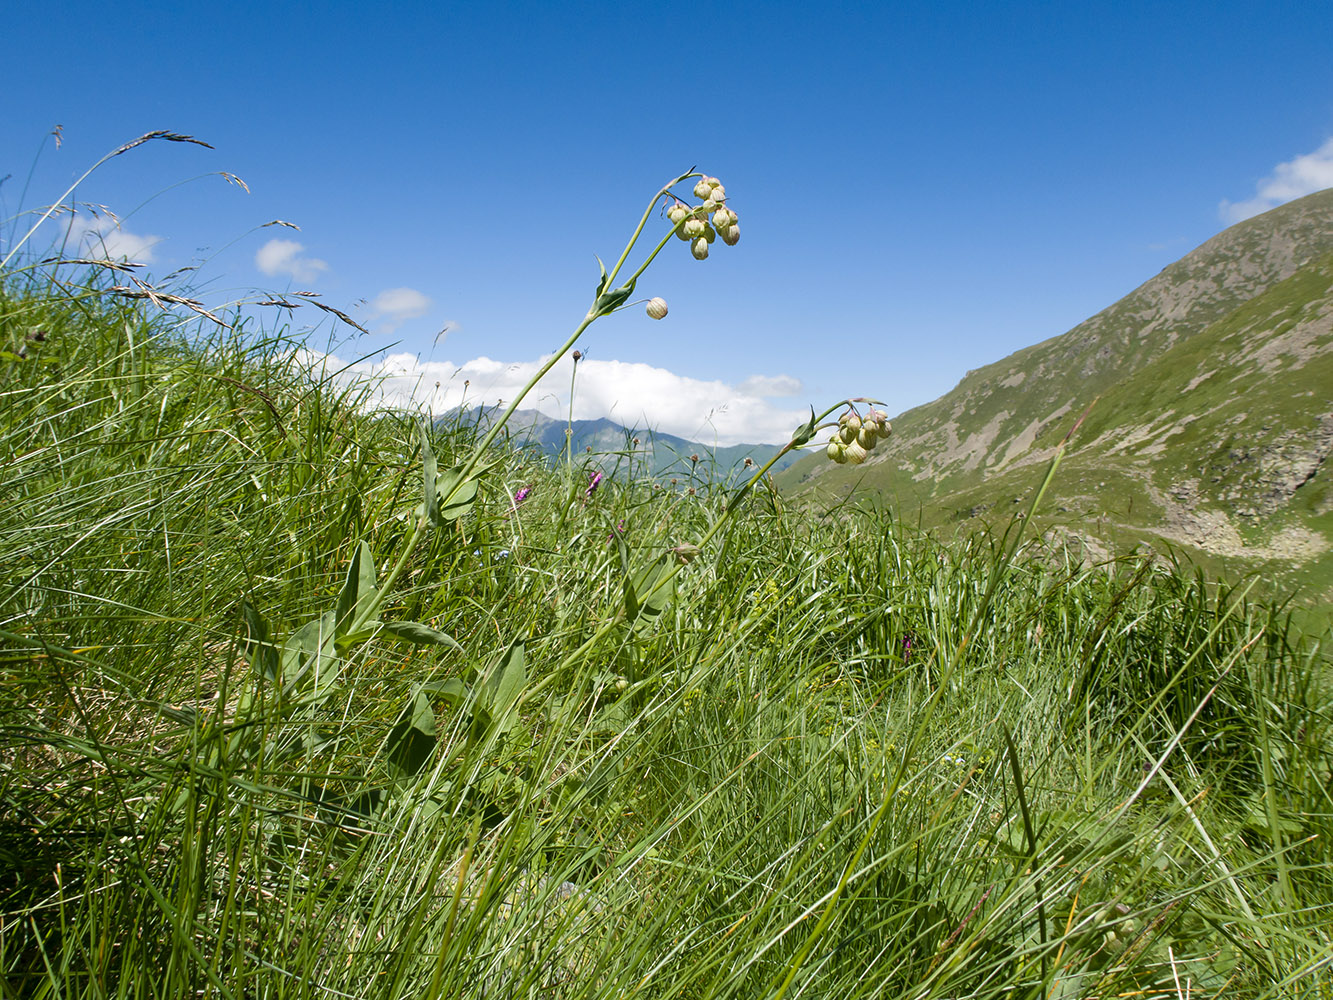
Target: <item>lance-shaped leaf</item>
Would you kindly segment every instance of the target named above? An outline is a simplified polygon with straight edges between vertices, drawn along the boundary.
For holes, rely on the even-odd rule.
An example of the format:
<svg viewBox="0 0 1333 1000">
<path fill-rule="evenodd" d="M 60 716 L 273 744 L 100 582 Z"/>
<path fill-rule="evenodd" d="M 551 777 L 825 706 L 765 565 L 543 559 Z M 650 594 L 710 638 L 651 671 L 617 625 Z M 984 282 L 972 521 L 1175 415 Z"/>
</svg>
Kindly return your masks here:
<svg viewBox="0 0 1333 1000">
<path fill-rule="evenodd" d="M 478 490 L 478 477 L 481 470 L 476 470 L 463 480 L 463 465 L 453 467 L 439 478 L 433 523 L 440 526 L 458 519 L 468 513 L 476 498 Z"/>
<path fill-rule="evenodd" d="M 418 690 L 391 730 L 386 745 L 386 755 L 389 771 L 395 780 L 406 780 L 419 774 L 429 763 L 434 753 L 436 742 L 435 718 L 428 698 L 423 691 Z"/>
<path fill-rule="evenodd" d="M 515 640 L 509 647 L 500 661 L 484 681 L 485 708 L 496 735 L 503 735 L 511 728 L 516 717 L 516 705 L 523 688 L 526 684 L 525 653 L 523 641 Z"/>
<path fill-rule="evenodd" d="M 791 447 L 799 447 L 805 444 L 813 438 L 816 430 L 816 419 L 814 410 L 812 406 L 810 420 L 805 424 L 794 431 L 791 441 Z"/>
<path fill-rule="evenodd" d="M 630 563 L 628 549 L 622 535 L 618 531 L 615 538 L 619 560 L 621 566 L 624 607 L 627 621 L 632 621 L 637 618 L 640 610 L 637 591 L 630 568 Z"/>
<path fill-rule="evenodd" d="M 253 669 L 261 676 L 270 681 L 277 680 L 280 673 L 279 649 L 271 642 L 267 621 L 248 600 L 244 600 L 242 605 L 243 615 L 247 628 L 247 636 L 245 648 Z"/>
<path fill-rule="evenodd" d="M 625 303 L 633 293 L 636 282 L 632 280 L 617 288 L 603 292 L 597 296 L 593 309 L 594 315 L 600 317 L 608 314 Z"/>
<path fill-rule="evenodd" d="M 461 651 L 461 645 L 449 635 L 424 624 L 413 622 L 387 622 L 372 620 L 353 632 L 348 632 L 338 637 L 339 646 L 344 646 L 364 641 L 371 638 L 388 639 L 407 642 L 417 645 L 438 645 Z"/>
<path fill-rule="evenodd" d="M 290 695 L 301 685 L 309 681 L 318 697 L 325 696 L 341 672 L 341 658 L 336 654 L 335 635 L 336 618 L 334 612 L 327 612 L 319 618 L 306 623 L 286 640 L 281 656 L 280 676 L 285 694 Z"/>
<path fill-rule="evenodd" d="M 439 525 L 439 503 L 437 487 L 437 461 L 430 444 L 426 426 L 423 420 L 419 426 L 423 465 L 423 512 L 431 525 Z"/>
<path fill-rule="evenodd" d="M 674 597 L 675 587 L 673 557 L 668 551 L 634 574 L 634 590 L 639 603 L 638 618 L 642 624 L 649 623 L 664 611 Z"/>
<path fill-rule="evenodd" d="M 606 287 L 609 279 L 608 274 L 600 256 L 596 256 L 600 271 L 600 277 L 594 293 L 594 301 L 599 300 Z"/>
<path fill-rule="evenodd" d="M 412 622 L 379 622 L 382 635 L 419 645 L 439 645 L 462 651 L 462 647 L 455 639 L 447 634 L 423 624 Z"/>
<path fill-rule="evenodd" d="M 371 607 L 378 595 L 376 584 L 376 572 L 371 550 L 363 539 L 358 545 L 350 562 L 343 587 L 339 595 L 336 614 L 337 628 L 339 636 L 347 633 L 352 623 Z"/>
</svg>

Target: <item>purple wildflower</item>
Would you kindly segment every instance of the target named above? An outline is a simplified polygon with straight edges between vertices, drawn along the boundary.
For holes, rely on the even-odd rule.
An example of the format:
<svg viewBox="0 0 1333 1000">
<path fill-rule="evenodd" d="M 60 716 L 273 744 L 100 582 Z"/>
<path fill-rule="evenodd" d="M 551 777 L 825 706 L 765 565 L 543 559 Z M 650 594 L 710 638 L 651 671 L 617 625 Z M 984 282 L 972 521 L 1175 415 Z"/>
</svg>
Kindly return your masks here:
<svg viewBox="0 0 1333 1000">
<path fill-rule="evenodd" d="M 600 470 L 591 476 L 590 484 L 585 492 L 585 499 L 590 498 L 597 489 L 603 479 L 603 474 Z"/>
<path fill-rule="evenodd" d="M 523 502 L 529 495 L 534 488 L 534 484 L 529 484 L 522 487 L 514 494 L 513 501 L 515 506 Z"/>
</svg>

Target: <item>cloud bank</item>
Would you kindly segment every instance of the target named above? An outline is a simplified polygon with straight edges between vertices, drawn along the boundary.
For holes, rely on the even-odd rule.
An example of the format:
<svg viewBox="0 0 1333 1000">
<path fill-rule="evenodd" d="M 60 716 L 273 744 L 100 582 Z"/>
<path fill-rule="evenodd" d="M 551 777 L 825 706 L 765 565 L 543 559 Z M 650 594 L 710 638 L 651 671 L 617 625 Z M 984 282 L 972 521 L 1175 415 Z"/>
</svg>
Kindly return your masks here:
<svg viewBox="0 0 1333 1000">
<path fill-rule="evenodd" d="M 267 276 L 287 275 L 297 282 L 303 284 L 310 284 L 323 272 L 328 269 L 328 264 L 320 259 L 303 256 L 304 246 L 296 241 L 278 238 L 274 238 L 265 243 L 255 255 L 255 266 Z"/>
<path fill-rule="evenodd" d="M 690 378 L 642 363 L 585 359 L 578 365 L 573 412 L 575 420 L 608 417 L 632 428 L 669 433 L 710 445 L 724 446 L 741 443 L 786 443 L 794 429 L 810 416 L 808 407 L 784 408 L 771 403 L 768 397 L 799 395 L 800 382 L 789 376 L 752 376 L 736 385 Z M 508 363 L 481 356 L 458 365 L 448 361 L 422 361 L 414 354 L 391 354 L 381 360 L 347 364 L 334 356 L 307 352 L 307 361 L 326 372 L 342 372 L 336 378 L 345 383 L 363 379 L 372 385 L 368 401 L 373 405 L 424 409 L 438 415 L 460 405 L 509 403 L 547 359 Z M 523 406 L 561 417 L 569 414 L 569 391 L 574 362 L 567 356 L 559 361 L 524 401 Z"/>
<path fill-rule="evenodd" d="M 1271 175 L 1257 184 L 1255 197 L 1241 202 L 1222 201 L 1219 206 L 1219 213 L 1224 221 L 1235 223 L 1262 213 L 1284 203 L 1333 186 L 1333 138 L 1329 138 L 1314 152 L 1302 155 L 1277 165 Z"/>
</svg>

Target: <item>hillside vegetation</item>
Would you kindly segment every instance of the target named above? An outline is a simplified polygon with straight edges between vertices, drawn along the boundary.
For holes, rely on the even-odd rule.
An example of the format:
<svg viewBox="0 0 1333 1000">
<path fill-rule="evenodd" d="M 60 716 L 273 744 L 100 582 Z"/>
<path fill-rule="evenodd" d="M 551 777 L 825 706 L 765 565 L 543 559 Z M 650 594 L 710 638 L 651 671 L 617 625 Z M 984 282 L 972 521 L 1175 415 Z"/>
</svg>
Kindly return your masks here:
<svg viewBox="0 0 1333 1000">
<path fill-rule="evenodd" d="M 1003 524 L 1028 494 L 1039 470 L 1084 409 L 1093 407 L 1070 449 L 1039 529 L 1081 541 L 1093 558 L 1141 545 L 1159 552 L 1175 551 L 1234 578 L 1251 571 L 1265 577 L 1270 594 L 1299 589 L 1305 603 L 1333 605 L 1333 502 L 1327 465 L 1333 438 L 1333 189 L 1276 208 L 1224 231 L 1101 313 L 1070 331 L 968 374 L 950 394 L 894 418 L 895 438 L 865 465 L 847 470 L 809 459 L 793 467 L 780 481 L 835 497 L 857 492 L 885 496 L 906 519 L 973 530 L 980 520 Z"/>
<path fill-rule="evenodd" d="M 313 380 L 283 337 L 180 329 L 85 282 L 60 286 L 31 274 L 0 289 L 0 923 L 0 989 L 6 997 L 986 997 L 1333 997 L 1333 721 L 1326 646 L 1293 628 L 1280 609 L 1145 555 L 1090 566 L 1052 541 L 981 532 L 942 545 L 878 506 L 799 507 L 761 484 L 741 500 L 701 482 L 674 490 L 643 478 L 592 486 L 582 466 L 551 468 L 514 450 L 479 451 L 468 425 L 426 429 L 404 414 L 365 412 L 363 392 Z M 1100 441 L 1118 405 L 1110 383 L 1085 437 Z M 1230 308 L 1204 326 L 1220 345 L 1246 328 Z"/>
</svg>

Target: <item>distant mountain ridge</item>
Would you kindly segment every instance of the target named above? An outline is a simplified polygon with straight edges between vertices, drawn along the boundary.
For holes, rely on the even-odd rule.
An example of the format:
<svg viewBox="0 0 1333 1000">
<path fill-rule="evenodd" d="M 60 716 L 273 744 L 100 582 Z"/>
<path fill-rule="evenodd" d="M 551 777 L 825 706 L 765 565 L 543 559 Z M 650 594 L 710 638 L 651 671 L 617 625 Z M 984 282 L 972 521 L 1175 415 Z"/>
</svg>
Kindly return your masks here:
<svg viewBox="0 0 1333 1000">
<path fill-rule="evenodd" d="M 813 458 L 798 463 L 779 481 L 826 490 L 883 492 L 910 517 L 918 507 L 929 524 L 1012 512 L 1032 487 L 1061 439 L 1087 405 L 1097 402 L 1070 447 L 1055 488 L 1052 514 L 1067 514 L 1063 530 L 1097 544 L 1095 537 L 1170 542 L 1209 556 L 1312 570 L 1312 582 L 1333 583 L 1333 500 L 1327 460 L 1333 445 L 1333 194 L 1330 188 L 1228 228 L 1073 330 L 968 373 L 951 392 L 894 418 L 895 434 L 861 467 L 841 467 Z"/>
<path fill-rule="evenodd" d="M 574 458 L 591 461 L 608 474 L 665 478 L 695 474 L 705 478 L 723 480 L 744 470 L 746 458 L 750 458 L 756 467 L 764 465 L 780 446 L 757 444 L 713 446 L 662 432 L 631 428 L 607 418 L 571 421 L 552 418 L 536 410 L 517 410 L 507 426 L 510 443 L 520 447 L 536 447 L 552 458 L 565 454 L 567 429 Z M 438 419 L 439 424 L 461 420 L 485 429 L 504 412 L 500 408 L 479 406 L 462 412 L 454 411 Z M 800 457 L 792 452 L 775 464 L 774 473 L 786 468 Z"/>
</svg>

